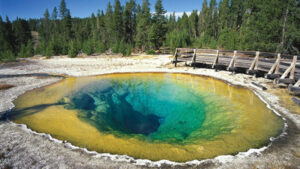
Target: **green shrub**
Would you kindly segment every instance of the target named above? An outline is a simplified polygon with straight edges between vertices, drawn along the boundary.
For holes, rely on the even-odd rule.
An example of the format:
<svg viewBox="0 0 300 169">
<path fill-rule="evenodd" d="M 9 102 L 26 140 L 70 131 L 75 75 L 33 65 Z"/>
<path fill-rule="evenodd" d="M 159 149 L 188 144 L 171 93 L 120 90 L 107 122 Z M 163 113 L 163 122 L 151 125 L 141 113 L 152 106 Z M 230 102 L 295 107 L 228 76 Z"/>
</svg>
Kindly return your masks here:
<svg viewBox="0 0 300 169">
<path fill-rule="evenodd" d="M 212 49 L 216 49 L 217 47 L 217 41 L 213 39 L 211 39 L 210 42 L 209 46 L 211 50 Z"/>
<path fill-rule="evenodd" d="M 152 49 L 148 50 L 146 52 L 147 55 L 153 55 L 157 53 Z"/>
<path fill-rule="evenodd" d="M 68 53 L 68 56 L 72 58 L 76 57 L 79 51 L 77 44 L 75 41 L 71 41 Z"/>
<path fill-rule="evenodd" d="M 97 42 L 96 51 L 96 52 L 101 53 L 105 53 L 107 49 L 105 44 L 101 42 L 99 42 L 98 44 Z"/>
<path fill-rule="evenodd" d="M 126 45 L 123 39 L 120 43 L 119 48 L 119 53 L 121 53 L 124 57 L 126 54 Z"/>
<path fill-rule="evenodd" d="M 0 52 L 0 61 L 3 62 L 9 62 L 17 60 L 16 59 L 15 55 L 14 54 L 11 50 L 5 50 L 7 51 Z"/>
<path fill-rule="evenodd" d="M 126 50 L 126 56 L 130 56 L 131 54 L 132 49 L 131 45 L 127 45 Z"/>
<path fill-rule="evenodd" d="M 95 52 L 94 49 L 94 44 L 92 40 L 90 38 L 89 40 L 85 41 L 83 45 L 83 52 L 87 54 L 88 55 L 90 55 L 94 53 Z"/>
<path fill-rule="evenodd" d="M 49 58 L 54 55 L 53 47 L 51 43 L 49 44 L 48 45 L 44 51 L 43 55 L 47 57 L 48 58 Z"/>
<path fill-rule="evenodd" d="M 27 43 L 26 47 L 24 43 L 23 45 L 22 43 L 20 51 L 18 54 L 18 57 L 24 58 L 28 57 L 32 57 L 34 53 L 33 52 L 32 42 L 29 40 Z"/>
<path fill-rule="evenodd" d="M 113 44 L 111 49 L 113 53 L 119 53 L 119 43 L 117 42 Z"/>
</svg>

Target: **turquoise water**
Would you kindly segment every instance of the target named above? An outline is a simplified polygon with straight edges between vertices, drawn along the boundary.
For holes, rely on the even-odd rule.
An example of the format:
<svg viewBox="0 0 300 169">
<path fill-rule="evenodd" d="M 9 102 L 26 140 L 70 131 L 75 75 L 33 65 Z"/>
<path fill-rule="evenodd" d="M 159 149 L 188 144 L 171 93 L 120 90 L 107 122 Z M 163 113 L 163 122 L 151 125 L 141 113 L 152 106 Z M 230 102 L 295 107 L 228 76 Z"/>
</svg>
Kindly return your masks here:
<svg viewBox="0 0 300 169">
<path fill-rule="evenodd" d="M 25 124 L 34 131 L 51 134 L 55 138 L 68 141 L 75 145 L 97 152 L 125 155 L 140 159 L 160 160 L 165 159 L 182 162 L 191 160 L 212 158 L 219 155 L 232 154 L 246 151 L 252 148 L 259 148 L 269 143 L 269 138 L 277 136 L 281 131 L 283 124 L 281 118 L 277 116 L 251 91 L 245 88 L 229 85 L 222 81 L 211 78 L 191 75 L 166 73 L 128 73 L 124 74 L 114 74 L 91 77 L 69 77 L 58 83 L 28 92 L 20 97 L 14 102 L 16 106 L 10 117 L 16 123 Z"/>
<path fill-rule="evenodd" d="M 196 92 L 190 88 L 186 87 L 180 87 L 170 79 L 166 78 L 163 82 L 145 78 L 132 78 L 104 79 L 100 80 L 83 87 L 78 91 L 73 93 L 70 97 L 70 103 L 65 107 L 69 109 L 80 109 L 79 117 L 93 125 L 102 132 L 111 133 L 120 137 L 127 137 L 131 135 L 139 135 L 139 139 L 150 141 L 158 141 L 170 143 L 184 144 L 194 139 L 201 137 L 201 127 L 206 118 L 206 112 L 210 111 L 211 114 L 222 99 L 210 94 L 210 99 L 207 99 L 207 93 L 203 92 Z M 202 135 L 203 138 L 211 138 L 218 134 L 224 132 L 230 131 L 230 128 L 223 130 L 216 129 L 213 133 Z M 223 123 L 212 126 L 205 127 L 221 127 L 226 123 L 226 119 Z M 220 105 L 217 111 L 213 113 L 222 113 Z M 209 100 L 214 106 L 207 106 Z M 196 135 L 192 135 L 193 132 L 200 132 Z"/>
</svg>

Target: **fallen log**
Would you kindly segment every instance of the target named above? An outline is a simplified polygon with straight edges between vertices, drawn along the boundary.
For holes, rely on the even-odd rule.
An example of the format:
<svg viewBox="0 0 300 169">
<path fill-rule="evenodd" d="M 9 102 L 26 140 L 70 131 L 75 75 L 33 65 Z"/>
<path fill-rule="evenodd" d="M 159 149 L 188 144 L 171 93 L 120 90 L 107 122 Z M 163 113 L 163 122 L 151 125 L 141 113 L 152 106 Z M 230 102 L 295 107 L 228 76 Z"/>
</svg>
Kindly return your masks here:
<svg viewBox="0 0 300 169">
<path fill-rule="evenodd" d="M 251 86 L 253 86 L 255 88 L 262 90 L 267 90 L 267 88 L 265 86 L 258 84 L 254 82 L 251 82 Z"/>
</svg>

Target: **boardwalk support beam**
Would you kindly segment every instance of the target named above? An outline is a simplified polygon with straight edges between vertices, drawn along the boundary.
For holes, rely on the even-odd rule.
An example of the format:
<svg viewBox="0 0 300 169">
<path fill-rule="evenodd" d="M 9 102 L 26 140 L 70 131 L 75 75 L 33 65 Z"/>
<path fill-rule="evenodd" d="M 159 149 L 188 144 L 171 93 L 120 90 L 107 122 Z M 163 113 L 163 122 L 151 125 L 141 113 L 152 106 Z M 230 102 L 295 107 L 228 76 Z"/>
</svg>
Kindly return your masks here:
<svg viewBox="0 0 300 169">
<path fill-rule="evenodd" d="M 297 56 L 295 56 L 294 55 L 293 60 L 289 68 L 284 72 L 280 78 L 281 79 L 278 79 L 277 83 L 291 84 L 295 83 L 294 73 L 295 71 L 297 59 Z M 289 78 L 286 77 L 289 75 Z"/>
<path fill-rule="evenodd" d="M 194 54 L 193 52 L 192 63 L 193 69 L 195 69 L 196 63 L 196 49 L 193 49 Z"/>
<path fill-rule="evenodd" d="M 250 67 L 247 71 L 247 74 L 256 74 L 257 72 L 258 67 L 259 57 L 260 52 L 258 51 L 257 50 L 256 55 Z"/>
<path fill-rule="evenodd" d="M 234 51 L 234 55 L 231 60 L 229 66 L 227 68 L 228 71 L 234 71 L 235 70 L 235 66 L 236 58 L 237 51 Z"/>
<path fill-rule="evenodd" d="M 280 63 L 281 55 L 282 54 L 278 53 L 277 58 L 275 62 L 265 77 L 265 78 L 270 79 L 275 79 L 280 77 L 279 71 L 279 67 Z"/>
<path fill-rule="evenodd" d="M 212 69 L 216 68 L 217 63 L 218 65 L 219 59 L 219 50 L 217 50 L 217 54 L 213 64 L 212 65 Z"/>
<path fill-rule="evenodd" d="M 174 64 L 175 62 L 175 67 L 177 67 L 177 63 L 178 59 L 177 56 L 178 58 L 178 48 L 176 48 L 174 57 L 173 62 Z"/>
</svg>

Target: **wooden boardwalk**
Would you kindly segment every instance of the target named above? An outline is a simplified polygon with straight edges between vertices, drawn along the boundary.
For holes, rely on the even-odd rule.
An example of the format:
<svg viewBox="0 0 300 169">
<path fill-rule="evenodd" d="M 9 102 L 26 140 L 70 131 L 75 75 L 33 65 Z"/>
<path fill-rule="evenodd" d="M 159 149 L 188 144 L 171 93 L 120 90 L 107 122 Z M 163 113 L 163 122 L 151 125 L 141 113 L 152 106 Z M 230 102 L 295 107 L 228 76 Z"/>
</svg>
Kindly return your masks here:
<svg viewBox="0 0 300 169">
<path fill-rule="evenodd" d="M 295 89 L 299 87 L 299 94 L 300 92 L 300 57 L 296 56 L 280 54 L 263 52 L 253 51 L 231 51 L 221 50 L 201 49 L 181 48 L 177 48 L 174 57 L 173 62 L 177 67 L 177 63 L 184 62 L 186 66 L 211 68 L 221 70 L 228 70 L 228 71 L 244 73 L 260 76 L 264 76 L 269 79 L 275 79 L 276 83 L 282 83 L 290 85 L 289 89 L 291 88 Z"/>
</svg>

